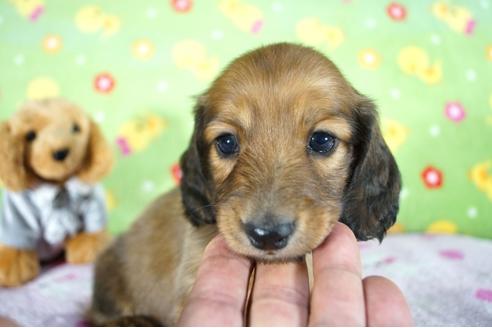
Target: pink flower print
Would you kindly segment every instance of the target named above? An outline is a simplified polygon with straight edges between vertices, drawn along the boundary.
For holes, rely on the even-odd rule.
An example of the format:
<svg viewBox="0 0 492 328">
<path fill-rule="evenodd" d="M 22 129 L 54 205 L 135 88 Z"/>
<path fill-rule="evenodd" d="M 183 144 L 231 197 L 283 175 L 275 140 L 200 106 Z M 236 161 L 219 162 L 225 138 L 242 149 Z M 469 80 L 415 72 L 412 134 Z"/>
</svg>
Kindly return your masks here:
<svg viewBox="0 0 492 328">
<path fill-rule="evenodd" d="M 171 166 L 171 173 L 174 181 L 176 185 L 179 185 L 181 181 L 183 173 L 182 172 L 180 165 L 177 163 Z"/>
<path fill-rule="evenodd" d="M 478 289 L 475 294 L 475 298 L 492 303 L 492 290 L 490 289 Z"/>
<path fill-rule="evenodd" d="M 447 250 L 443 250 L 439 252 L 440 255 L 445 258 L 452 260 L 460 260 L 464 259 L 464 255 L 461 251 L 453 249 L 449 249 Z"/>
<path fill-rule="evenodd" d="M 37 5 L 31 13 L 29 19 L 33 22 L 37 21 L 42 14 L 43 14 L 44 10 L 44 6 L 42 5 Z"/>
<path fill-rule="evenodd" d="M 397 21 L 402 21 L 406 19 L 407 13 L 406 8 L 402 5 L 396 2 L 392 2 L 387 6 L 386 10 L 388 15 L 392 20 Z"/>
<path fill-rule="evenodd" d="M 94 80 L 94 87 L 97 92 L 102 93 L 111 93 L 115 86 L 116 82 L 113 76 L 109 73 L 104 72 L 97 75 Z"/>
<path fill-rule="evenodd" d="M 192 0 L 171 0 L 171 4 L 173 8 L 176 12 L 183 13 L 189 12 L 192 8 L 193 2 Z"/>
<path fill-rule="evenodd" d="M 260 32 L 263 26 L 263 20 L 256 20 L 253 24 L 251 28 L 251 33 L 256 34 Z"/>
<path fill-rule="evenodd" d="M 445 110 L 444 112 L 446 117 L 451 120 L 455 122 L 460 122 L 465 119 L 466 115 L 465 109 L 461 103 L 457 101 L 453 101 L 455 102 L 447 102 L 445 106 Z"/>
<path fill-rule="evenodd" d="M 422 179 L 425 185 L 428 189 L 438 189 L 442 187 L 443 181 L 443 176 L 442 171 L 434 167 L 430 166 L 428 166 L 422 171 L 421 176 Z"/>
<path fill-rule="evenodd" d="M 123 137 L 118 137 L 116 140 L 116 145 L 117 143 L 118 147 L 123 155 L 126 156 L 130 155 L 132 152 L 131 147 L 129 144 L 127 139 Z"/>
</svg>

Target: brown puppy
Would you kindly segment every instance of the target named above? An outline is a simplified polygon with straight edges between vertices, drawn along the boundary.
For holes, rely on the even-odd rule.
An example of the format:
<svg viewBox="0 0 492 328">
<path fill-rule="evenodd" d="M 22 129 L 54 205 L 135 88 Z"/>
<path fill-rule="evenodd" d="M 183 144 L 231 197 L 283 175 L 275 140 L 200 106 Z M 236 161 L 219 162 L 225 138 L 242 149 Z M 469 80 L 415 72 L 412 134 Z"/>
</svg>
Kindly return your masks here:
<svg viewBox="0 0 492 328">
<path fill-rule="evenodd" d="M 233 61 L 203 95 L 198 99 L 194 132 L 189 147 L 181 159 L 183 178 L 180 191 L 175 190 L 157 199 L 135 223 L 129 232 L 120 237 L 100 258 L 96 267 L 96 276 L 91 318 L 97 324 L 144 324 L 148 318 L 167 324 L 175 324 L 190 288 L 204 247 L 215 234 L 222 233 L 233 251 L 263 261 L 283 261 L 302 257 L 321 243 L 338 219 L 346 223 L 360 240 L 372 238 L 382 239 L 387 229 L 394 223 L 398 210 L 400 179 L 398 168 L 381 135 L 374 106 L 371 101 L 357 92 L 344 78 L 332 62 L 316 51 L 305 47 L 285 43 L 264 47 L 248 53 Z"/>
</svg>

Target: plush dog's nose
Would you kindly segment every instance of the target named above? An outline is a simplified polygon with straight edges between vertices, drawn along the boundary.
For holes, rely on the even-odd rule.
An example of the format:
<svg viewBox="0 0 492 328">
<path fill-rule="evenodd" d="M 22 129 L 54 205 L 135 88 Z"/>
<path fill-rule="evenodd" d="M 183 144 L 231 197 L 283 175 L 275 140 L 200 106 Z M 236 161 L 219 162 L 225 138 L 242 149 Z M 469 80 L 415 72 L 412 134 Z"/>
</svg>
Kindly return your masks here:
<svg viewBox="0 0 492 328">
<path fill-rule="evenodd" d="M 66 148 L 58 150 L 52 153 L 53 157 L 56 161 L 61 161 L 65 160 L 65 159 L 68 155 L 70 151 Z"/>
<path fill-rule="evenodd" d="M 294 231 L 295 227 L 294 223 L 284 223 L 276 225 L 270 226 L 263 226 L 250 223 L 244 225 L 247 235 L 252 245 L 257 248 L 263 250 L 277 250 L 283 248 L 287 245 L 289 238 Z"/>
</svg>

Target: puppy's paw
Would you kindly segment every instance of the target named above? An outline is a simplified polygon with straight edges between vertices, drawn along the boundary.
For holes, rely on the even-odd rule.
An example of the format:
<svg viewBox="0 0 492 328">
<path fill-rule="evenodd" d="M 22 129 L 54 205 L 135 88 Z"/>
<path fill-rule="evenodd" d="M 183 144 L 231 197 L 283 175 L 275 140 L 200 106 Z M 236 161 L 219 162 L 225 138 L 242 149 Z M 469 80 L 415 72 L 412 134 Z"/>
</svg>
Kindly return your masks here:
<svg viewBox="0 0 492 328">
<path fill-rule="evenodd" d="M 93 233 L 81 233 L 76 235 L 67 241 L 66 246 L 66 259 L 68 263 L 75 264 L 79 264 L 90 263 L 94 261 L 97 256 L 105 247 L 108 243 L 110 239 L 108 234 L 105 230 L 101 230 L 101 231 Z"/>
<path fill-rule="evenodd" d="M 10 247 L 0 244 L 0 286 L 9 287 L 14 287 L 19 286 L 28 281 L 33 279 L 39 274 L 40 268 L 39 261 L 36 252 L 33 250 L 23 250 Z"/>
</svg>

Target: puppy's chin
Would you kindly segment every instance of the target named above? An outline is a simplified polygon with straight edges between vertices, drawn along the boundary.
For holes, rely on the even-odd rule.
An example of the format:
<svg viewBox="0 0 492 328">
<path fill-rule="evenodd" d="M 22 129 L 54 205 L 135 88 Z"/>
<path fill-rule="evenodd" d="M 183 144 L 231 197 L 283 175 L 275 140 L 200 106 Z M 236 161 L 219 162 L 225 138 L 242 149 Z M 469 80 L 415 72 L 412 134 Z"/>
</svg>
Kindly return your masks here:
<svg viewBox="0 0 492 328">
<path fill-rule="evenodd" d="M 260 263 L 285 263 L 299 261 L 303 259 L 306 254 L 311 251 L 302 252 L 295 254 L 290 254 L 286 252 L 276 251 L 265 251 L 257 250 L 249 252 L 239 252 L 235 249 L 231 249 L 235 252 L 243 256 L 247 257 Z"/>
<path fill-rule="evenodd" d="M 249 257 L 254 260 L 258 263 L 269 264 L 280 264 L 294 262 L 300 262 L 304 260 L 306 254 L 294 257 L 267 257 Z"/>
</svg>

